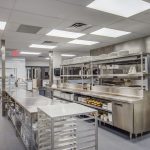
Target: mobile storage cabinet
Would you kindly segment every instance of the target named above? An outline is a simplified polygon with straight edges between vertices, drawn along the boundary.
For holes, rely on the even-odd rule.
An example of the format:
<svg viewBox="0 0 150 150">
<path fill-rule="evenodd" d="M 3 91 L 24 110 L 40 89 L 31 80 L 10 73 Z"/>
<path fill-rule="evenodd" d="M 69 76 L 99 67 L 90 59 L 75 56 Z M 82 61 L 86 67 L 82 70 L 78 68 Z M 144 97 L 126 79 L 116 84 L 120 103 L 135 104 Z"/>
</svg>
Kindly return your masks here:
<svg viewBox="0 0 150 150">
<path fill-rule="evenodd" d="M 98 130 L 97 115 L 97 111 L 94 109 L 88 108 L 88 107 L 73 103 L 69 103 L 71 104 L 63 104 L 44 107 L 39 107 L 38 110 L 38 150 L 98 150 Z"/>
</svg>

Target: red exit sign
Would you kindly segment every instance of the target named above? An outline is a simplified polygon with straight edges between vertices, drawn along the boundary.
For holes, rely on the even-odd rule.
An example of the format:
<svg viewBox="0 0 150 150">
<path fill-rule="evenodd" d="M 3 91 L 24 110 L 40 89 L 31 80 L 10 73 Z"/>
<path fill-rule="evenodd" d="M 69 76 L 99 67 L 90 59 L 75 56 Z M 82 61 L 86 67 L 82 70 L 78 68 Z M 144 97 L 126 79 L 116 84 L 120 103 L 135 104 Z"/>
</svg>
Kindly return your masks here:
<svg viewBox="0 0 150 150">
<path fill-rule="evenodd" d="M 13 50 L 11 53 L 12 58 L 13 57 L 16 57 L 20 55 L 20 52 L 17 50 Z"/>
</svg>

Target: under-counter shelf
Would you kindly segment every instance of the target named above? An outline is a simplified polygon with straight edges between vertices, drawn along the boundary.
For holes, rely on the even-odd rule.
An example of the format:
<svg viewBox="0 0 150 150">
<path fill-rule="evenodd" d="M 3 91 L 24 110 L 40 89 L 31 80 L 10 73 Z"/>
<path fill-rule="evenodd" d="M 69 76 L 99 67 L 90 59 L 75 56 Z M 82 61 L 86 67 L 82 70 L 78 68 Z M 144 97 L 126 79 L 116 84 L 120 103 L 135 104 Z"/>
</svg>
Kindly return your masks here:
<svg viewBox="0 0 150 150">
<path fill-rule="evenodd" d="M 85 103 L 80 102 L 76 101 L 75 102 L 89 107 L 100 110 L 105 111 L 111 113 L 112 113 L 112 110 L 105 109 L 101 107 L 96 106 Z"/>
<path fill-rule="evenodd" d="M 105 121 L 99 118 L 98 119 L 99 121 L 105 124 L 109 124 L 109 125 L 113 126 L 113 122 L 111 122 Z"/>
</svg>

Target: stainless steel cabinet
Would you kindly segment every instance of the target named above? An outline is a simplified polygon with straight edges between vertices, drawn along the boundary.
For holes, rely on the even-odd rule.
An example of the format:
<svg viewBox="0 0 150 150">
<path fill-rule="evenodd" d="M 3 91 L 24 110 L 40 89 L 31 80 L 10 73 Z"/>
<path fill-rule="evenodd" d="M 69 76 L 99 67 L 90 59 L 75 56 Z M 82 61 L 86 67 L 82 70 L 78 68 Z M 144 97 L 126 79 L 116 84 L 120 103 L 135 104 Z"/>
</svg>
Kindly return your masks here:
<svg viewBox="0 0 150 150">
<path fill-rule="evenodd" d="M 127 131 L 133 133 L 133 105 L 131 104 L 119 102 L 113 102 L 113 124 L 114 126 Z"/>
</svg>

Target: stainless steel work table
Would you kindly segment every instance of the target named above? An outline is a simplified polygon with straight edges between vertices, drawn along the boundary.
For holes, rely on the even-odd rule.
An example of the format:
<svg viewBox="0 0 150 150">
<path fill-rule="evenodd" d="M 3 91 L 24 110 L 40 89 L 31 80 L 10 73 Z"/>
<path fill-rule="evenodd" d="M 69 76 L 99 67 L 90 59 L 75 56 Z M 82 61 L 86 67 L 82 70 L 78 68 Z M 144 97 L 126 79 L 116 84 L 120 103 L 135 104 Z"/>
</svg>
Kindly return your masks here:
<svg viewBox="0 0 150 150">
<path fill-rule="evenodd" d="M 7 106 L 6 104 L 9 119 L 11 120 L 16 130 L 16 134 L 20 136 L 26 148 L 27 149 L 32 150 L 37 149 L 37 137 L 35 137 L 35 136 L 37 132 L 37 127 L 35 127 L 37 123 L 37 112 L 38 112 L 37 108 L 41 106 L 47 106 L 55 104 L 59 104 L 62 102 L 56 101 L 53 102 L 53 100 L 40 95 L 36 92 L 32 92 L 24 90 L 25 89 L 16 88 L 14 89 L 8 89 L 4 92 L 6 92 L 7 102 Z"/>
<path fill-rule="evenodd" d="M 74 149 L 79 150 L 83 150 L 87 149 L 92 150 L 98 150 L 98 130 L 97 115 L 97 111 L 88 107 L 74 103 L 71 103 L 67 104 L 54 105 L 43 107 L 39 107 L 38 112 L 38 131 L 39 147 L 38 145 L 39 150 L 47 149 L 47 150 L 51 149 L 52 150 L 56 149 L 63 150 L 69 150 Z M 92 113 L 96 114 L 93 116 L 89 116 L 89 114 L 93 114 Z"/>
<path fill-rule="evenodd" d="M 44 106 L 53 104 L 53 103 L 52 99 L 47 98 L 38 94 L 37 92 L 33 92 L 27 91 L 23 89 L 15 88 L 17 89 L 13 89 L 13 91 L 10 90 L 6 90 L 6 94 L 18 104 L 22 106 L 22 107 L 28 111 L 28 107 L 29 108 L 29 112 L 32 113 L 32 108 L 31 110 L 32 107 L 34 111 L 33 112 L 35 112 L 35 111 L 38 106 Z"/>
</svg>

